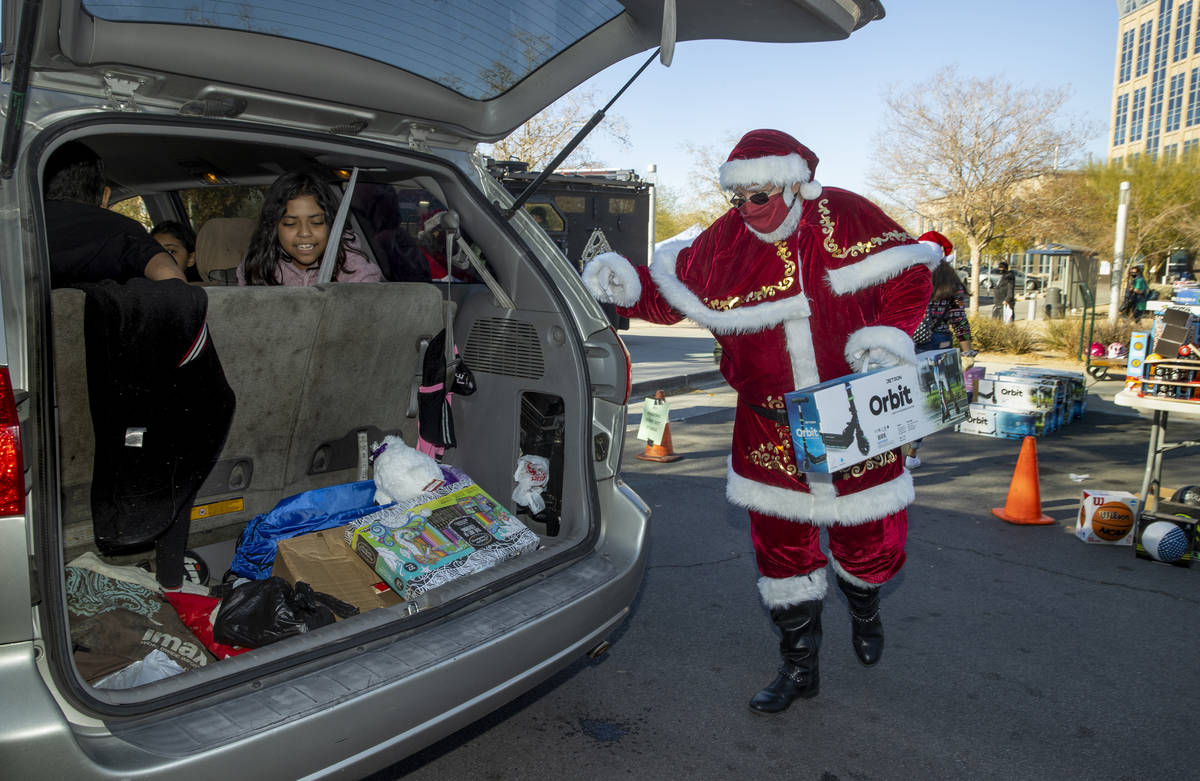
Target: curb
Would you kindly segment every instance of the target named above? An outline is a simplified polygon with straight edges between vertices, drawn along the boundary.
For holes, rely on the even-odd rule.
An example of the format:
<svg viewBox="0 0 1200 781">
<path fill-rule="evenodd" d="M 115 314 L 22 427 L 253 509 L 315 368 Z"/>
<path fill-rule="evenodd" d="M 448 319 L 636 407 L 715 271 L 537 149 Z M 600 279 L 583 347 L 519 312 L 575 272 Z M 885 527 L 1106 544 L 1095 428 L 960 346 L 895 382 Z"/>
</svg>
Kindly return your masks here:
<svg viewBox="0 0 1200 781">
<path fill-rule="evenodd" d="M 681 393 L 725 382 L 718 368 L 691 374 L 685 374 L 636 382 L 631 386 L 630 399 L 642 396 L 653 396 L 656 391 L 661 390 L 668 395 Z"/>
</svg>

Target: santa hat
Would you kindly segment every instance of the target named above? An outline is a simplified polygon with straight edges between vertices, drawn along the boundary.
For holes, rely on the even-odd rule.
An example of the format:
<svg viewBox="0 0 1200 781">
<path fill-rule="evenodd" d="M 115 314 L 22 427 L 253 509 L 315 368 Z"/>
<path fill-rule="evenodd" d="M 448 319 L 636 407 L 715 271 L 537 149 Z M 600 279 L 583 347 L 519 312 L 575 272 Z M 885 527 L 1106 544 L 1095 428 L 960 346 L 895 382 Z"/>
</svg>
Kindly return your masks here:
<svg viewBox="0 0 1200 781">
<path fill-rule="evenodd" d="M 926 243 L 935 246 L 941 254 L 943 259 L 947 262 L 953 263 L 954 259 L 954 255 L 953 244 L 942 234 L 936 231 L 929 231 L 919 236 L 918 241 Z M 934 262 L 933 266 L 938 265 Z"/>
<path fill-rule="evenodd" d="M 820 195 L 822 187 L 813 177 L 819 160 L 814 153 L 791 136 L 778 130 L 760 129 L 751 131 L 742 137 L 719 170 L 720 186 L 727 191 L 738 187 L 773 184 L 784 188 L 795 183 L 801 183 L 799 194 L 804 200 L 813 200 Z"/>
</svg>

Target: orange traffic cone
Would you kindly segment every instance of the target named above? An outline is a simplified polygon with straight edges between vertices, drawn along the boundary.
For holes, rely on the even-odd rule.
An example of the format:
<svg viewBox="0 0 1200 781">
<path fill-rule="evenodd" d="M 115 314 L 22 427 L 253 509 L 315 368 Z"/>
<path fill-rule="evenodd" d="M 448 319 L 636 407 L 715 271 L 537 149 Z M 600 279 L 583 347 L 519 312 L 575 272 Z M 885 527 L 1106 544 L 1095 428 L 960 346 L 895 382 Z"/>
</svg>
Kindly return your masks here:
<svg viewBox="0 0 1200 781">
<path fill-rule="evenodd" d="M 993 508 L 992 513 L 998 518 L 1017 525 L 1050 525 L 1056 523 L 1053 519 L 1041 513 L 1039 480 L 1035 438 L 1027 435 L 1023 441 L 1004 508 Z"/>
<path fill-rule="evenodd" d="M 638 460 L 661 462 L 674 462 L 684 457 L 674 453 L 671 438 L 669 422 L 664 425 L 662 440 L 659 444 L 654 444 L 648 440 L 644 453 L 636 456 Z M 655 399 L 661 401 L 665 399 L 664 391 L 660 390 L 655 393 Z"/>
</svg>

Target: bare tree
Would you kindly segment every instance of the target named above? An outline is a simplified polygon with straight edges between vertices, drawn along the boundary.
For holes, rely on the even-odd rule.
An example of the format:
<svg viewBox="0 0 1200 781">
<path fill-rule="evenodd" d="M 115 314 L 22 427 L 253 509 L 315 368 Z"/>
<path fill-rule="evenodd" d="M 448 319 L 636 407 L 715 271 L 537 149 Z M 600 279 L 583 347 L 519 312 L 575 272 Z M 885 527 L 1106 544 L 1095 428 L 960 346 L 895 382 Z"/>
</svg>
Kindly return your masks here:
<svg viewBox="0 0 1200 781">
<path fill-rule="evenodd" d="M 939 221 L 965 236 L 971 259 L 971 312 L 978 312 L 980 261 L 983 249 L 1029 219 L 1038 207 L 1036 180 L 1070 161 L 1081 146 L 1087 130 L 1064 116 L 1066 89 L 1020 89 L 997 78 L 960 78 L 954 66 L 938 70 L 928 81 L 901 91 L 894 89 L 886 99 L 885 125 L 876 142 L 872 185 L 890 200 L 933 221 Z"/>
<path fill-rule="evenodd" d="M 485 153 L 498 160 L 519 160 L 528 163 L 531 170 L 542 170 L 590 119 L 600 105 L 593 90 L 576 90 L 568 94 L 529 120 L 507 137 L 484 149 Z M 619 115 L 608 113 L 593 132 L 603 134 L 623 148 L 629 148 L 627 121 Z M 599 165 L 591 153 L 586 140 L 566 160 L 565 167 L 587 167 Z"/>
<path fill-rule="evenodd" d="M 692 210 L 704 216 L 706 226 L 730 208 L 727 195 L 721 188 L 719 180 L 719 167 L 725 160 L 729 150 L 735 146 L 738 137 L 730 135 L 725 140 L 723 149 L 711 144 L 705 145 L 687 143 L 684 147 L 693 161 L 689 174 L 689 182 L 692 189 L 688 200 Z"/>
</svg>

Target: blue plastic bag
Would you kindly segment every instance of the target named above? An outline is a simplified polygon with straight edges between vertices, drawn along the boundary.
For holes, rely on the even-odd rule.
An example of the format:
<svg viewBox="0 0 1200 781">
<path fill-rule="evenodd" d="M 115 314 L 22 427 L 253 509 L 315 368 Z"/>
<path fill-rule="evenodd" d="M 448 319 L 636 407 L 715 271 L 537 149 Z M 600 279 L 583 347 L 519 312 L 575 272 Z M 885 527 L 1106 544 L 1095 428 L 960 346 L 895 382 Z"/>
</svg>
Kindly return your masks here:
<svg viewBox="0 0 1200 781">
<path fill-rule="evenodd" d="M 271 576 L 278 540 L 345 525 L 382 508 L 373 501 L 376 486 L 373 480 L 367 480 L 308 491 L 283 499 L 271 511 L 257 516 L 246 525 L 240 537 L 230 568 L 235 575 L 260 581 Z"/>
</svg>

